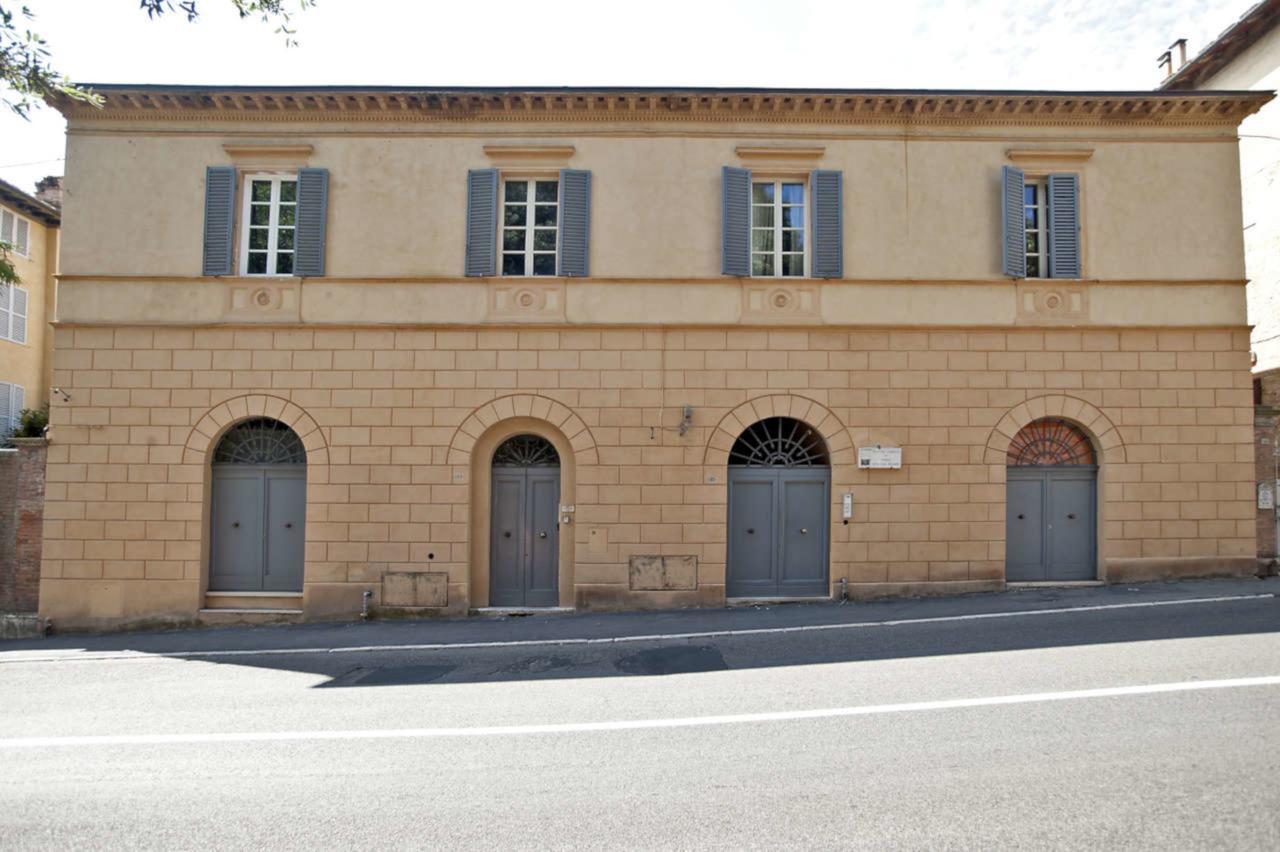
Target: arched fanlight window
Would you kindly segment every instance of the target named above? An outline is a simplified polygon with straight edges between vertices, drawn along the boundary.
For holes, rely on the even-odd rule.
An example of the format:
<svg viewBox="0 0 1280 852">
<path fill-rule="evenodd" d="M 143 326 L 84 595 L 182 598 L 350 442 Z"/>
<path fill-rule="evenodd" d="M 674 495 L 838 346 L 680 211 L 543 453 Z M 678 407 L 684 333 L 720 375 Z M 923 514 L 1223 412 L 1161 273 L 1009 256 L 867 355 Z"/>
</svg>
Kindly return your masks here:
<svg viewBox="0 0 1280 852">
<path fill-rule="evenodd" d="M 772 417 L 760 421 L 747 428 L 739 437 L 730 450 L 729 465 L 752 467 L 829 467 L 829 456 L 824 442 L 815 429 L 799 420 L 787 417 Z"/>
<path fill-rule="evenodd" d="M 289 465 L 306 463 L 306 450 L 298 435 L 285 424 L 271 418 L 255 418 L 238 423 L 226 433 L 214 451 L 213 464 L 256 464 Z"/>
<path fill-rule="evenodd" d="M 1007 466 L 1080 465 L 1093 465 L 1097 463 L 1093 445 L 1079 428 L 1063 420 L 1048 418 L 1035 421 L 1022 428 L 1011 442 L 1007 456 Z"/>
<path fill-rule="evenodd" d="M 560 461 L 556 449 L 550 442 L 540 436 L 529 434 L 520 434 L 512 437 L 503 442 L 496 450 L 492 462 L 494 466 L 511 467 L 559 467 Z"/>
</svg>

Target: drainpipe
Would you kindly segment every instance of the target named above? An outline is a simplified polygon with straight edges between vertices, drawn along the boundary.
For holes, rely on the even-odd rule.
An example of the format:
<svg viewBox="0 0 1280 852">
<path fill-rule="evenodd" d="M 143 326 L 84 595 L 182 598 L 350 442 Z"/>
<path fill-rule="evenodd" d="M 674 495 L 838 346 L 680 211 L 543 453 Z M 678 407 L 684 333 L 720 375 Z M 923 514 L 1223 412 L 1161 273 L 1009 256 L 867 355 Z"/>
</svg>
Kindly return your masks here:
<svg viewBox="0 0 1280 852">
<path fill-rule="evenodd" d="M 369 608 L 372 596 L 372 590 L 367 589 L 362 592 L 362 603 L 360 616 L 362 620 L 369 620 Z"/>
</svg>

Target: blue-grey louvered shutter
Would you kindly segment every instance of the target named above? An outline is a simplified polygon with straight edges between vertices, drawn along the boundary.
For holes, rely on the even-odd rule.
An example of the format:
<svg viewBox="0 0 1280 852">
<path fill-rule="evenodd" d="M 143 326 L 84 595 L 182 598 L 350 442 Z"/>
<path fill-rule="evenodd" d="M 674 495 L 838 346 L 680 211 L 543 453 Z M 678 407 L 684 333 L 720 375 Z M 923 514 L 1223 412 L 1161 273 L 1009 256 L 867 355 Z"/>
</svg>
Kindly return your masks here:
<svg viewBox="0 0 1280 852">
<path fill-rule="evenodd" d="M 25 408 L 25 391 L 23 387 L 16 385 L 12 385 L 11 412 L 10 416 L 12 429 L 17 430 L 21 425 L 21 413 Z"/>
<path fill-rule="evenodd" d="M 1024 203 L 1024 173 L 1019 169 L 1009 166 L 1003 166 L 1002 218 L 1002 269 L 1004 275 L 1019 278 L 1026 278 L 1026 223 Z"/>
<path fill-rule="evenodd" d="M 1079 278 L 1081 273 L 1079 218 L 1079 186 L 1078 175 L 1073 173 L 1050 174 L 1047 179 L 1050 270 L 1050 278 Z"/>
<path fill-rule="evenodd" d="M 559 194 L 559 272 L 560 276 L 581 277 L 589 276 L 589 252 L 591 193 L 591 171 L 564 169 L 560 171 Z"/>
<path fill-rule="evenodd" d="M 14 385 L 0 381 L 0 438 L 7 438 L 12 429 L 10 424 L 11 406 L 13 397 Z"/>
<path fill-rule="evenodd" d="M 494 276 L 496 272 L 496 249 L 498 213 L 498 190 L 499 176 L 497 168 L 468 171 L 466 241 L 464 275 L 474 277 Z"/>
<path fill-rule="evenodd" d="M 233 253 L 232 236 L 236 181 L 236 172 L 234 167 L 227 166 L 223 167 L 207 167 L 206 175 L 202 274 L 208 276 L 222 276 L 232 274 Z"/>
<path fill-rule="evenodd" d="M 751 170 L 726 166 L 722 170 L 722 274 L 736 276 L 749 276 L 751 271 Z"/>
<path fill-rule="evenodd" d="M 811 176 L 812 222 L 812 265 L 811 278 L 843 278 L 842 172 L 834 170 L 814 170 Z"/>
<path fill-rule="evenodd" d="M 328 169 L 319 168 L 301 168 L 298 175 L 294 269 L 294 276 L 323 276 L 325 272 L 327 213 L 327 202 L 329 179 Z"/>
</svg>

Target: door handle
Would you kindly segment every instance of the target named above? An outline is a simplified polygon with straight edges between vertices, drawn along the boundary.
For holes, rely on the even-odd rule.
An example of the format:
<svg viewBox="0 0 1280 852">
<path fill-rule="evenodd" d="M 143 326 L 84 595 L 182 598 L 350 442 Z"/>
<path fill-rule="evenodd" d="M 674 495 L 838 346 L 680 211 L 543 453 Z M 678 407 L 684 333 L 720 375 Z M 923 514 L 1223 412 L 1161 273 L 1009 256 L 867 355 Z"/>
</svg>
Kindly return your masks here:
<svg viewBox="0 0 1280 852">
<path fill-rule="evenodd" d="M 293 526 L 292 522 L 286 522 L 284 525 L 286 529 L 291 529 Z"/>
<path fill-rule="evenodd" d="M 1018 514 L 1016 519 L 1021 520 L 1025 519 L 1025 514 Z"/>
<path fill-rule="evenodd" d="M 1075 520 L 1077 516 L 1073 513 L 1069 513 L 1067 516 L 1069 520 Z"/>
<path fill-rule="evenodd" d="M 800 534 L 803 535 L 807 535 L 808 531 L 807 528 L 801 528 L 800 530 Z"/>
<path fill-rule="evenodd" d="M 754 534 L 755 530 L 754 528 L 748 528 L 746 531 L 748 535 Z"/>
<path fill-rule="evenodd" d="M 503 537 L 509 539 L 511 536 L 511 532 L 509 531 L 504 531 L 503 533 Z"/>
<path fill-rule="evenodd" d="M 239 528 L 241 524 L 237 521 L 232 523 L 232 527 L 235 528 Z"/>
<path fill-rule="evenodd" d="M 543 539 L 547 538 L 547 532 L 543 531 L 539 531 L 539 538 Z"/>
</svg>

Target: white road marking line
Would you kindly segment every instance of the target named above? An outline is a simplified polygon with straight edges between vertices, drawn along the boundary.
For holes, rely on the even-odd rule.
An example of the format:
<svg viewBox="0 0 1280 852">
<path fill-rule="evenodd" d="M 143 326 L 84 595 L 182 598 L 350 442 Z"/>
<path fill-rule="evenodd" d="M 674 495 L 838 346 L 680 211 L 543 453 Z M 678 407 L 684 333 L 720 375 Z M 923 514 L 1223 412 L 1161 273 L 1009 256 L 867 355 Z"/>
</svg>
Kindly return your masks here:
<svg viewBox="0 0 1280 852">
<path fill-rule="evenodd" d="M 1018 611 L 981 613 L 868 622 L 836 623 L 782 627 L 731 629 L 691 632 L 616 636 L 612 637 L 548 639 L 323 647 L 152 652 L 137 651 L 91 652 L 69 651 L 64 653 L 41 651 L 0 652 L 0 664 L 27 663 L 115 661 L 166 659 L 194 659 L 232 657 L 323 654 L 346 654 L 403 651 L 431 651 L 596 645 L 834 631 L 993 619 L 1018 618 L 1076 613 L 1275 599 L 1275 593 L 1063 607 Z"/>
<path fill-rule="evenodd" d="M 1280 675 L 1203 681 L 1190 681 L 1066 691 L 832 708 L 678 718 L 526 725 L 365 730 L 272 731 L 249 732 L 75 736 L 49 736 L 0 739 L 0 750 L 85 746 L 199 744 L 261 742 L 458 738 L 581 733 L 700 727 L 865 716 L 1001 706 L 1280 685 Z"/>
</svg>

